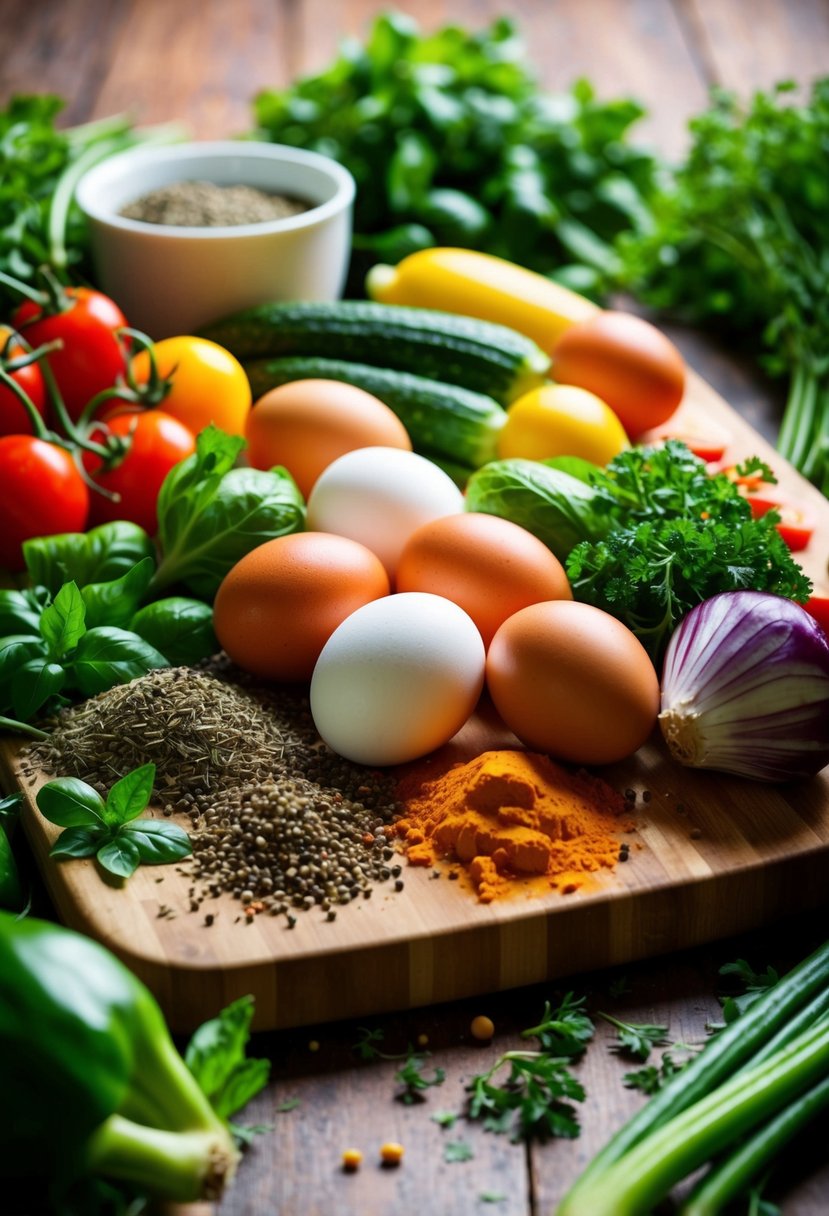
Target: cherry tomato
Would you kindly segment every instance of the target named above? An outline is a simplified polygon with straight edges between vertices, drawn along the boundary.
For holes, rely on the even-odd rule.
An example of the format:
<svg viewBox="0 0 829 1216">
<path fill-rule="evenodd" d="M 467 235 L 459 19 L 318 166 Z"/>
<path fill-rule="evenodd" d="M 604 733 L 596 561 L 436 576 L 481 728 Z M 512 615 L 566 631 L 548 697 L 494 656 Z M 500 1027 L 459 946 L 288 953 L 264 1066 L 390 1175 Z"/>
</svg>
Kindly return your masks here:
<svg viewBox="0 0 829 1216">
<path fill-rule="evenodd" d="M 82 531 L 86 527 L 89 510 L 89 491 L 71 454 L 63 448 L 30 435 L 10 435 L 0 439 L 0 567 L 13 571 L 23 570 L 24 566 L 21 547 L 24 540 L 57 533 Z"/>
<path fill-rule="evenodd" d="M 0 436 L 18 434 L 32 434 L 33 430 L 31 422 L 25 408 L 13 391 L 4 383 L 0 383 Z M 42 417 L 46 417 L 46 394 L 42 374 L 38 365 L 33 363 L 10 373 L 13 379 L 27 394 Z M 24 347 L 13 340 L 7 345 L 7 340 L 13 332 L 9 327 L 0 326 L 0 350 L 5 350 L 4 368 L 9 361 L 24 353 Z"/>
<path fill-rule="evenodd" d="M 227 433 L 244 436 L 246 419 L 251 406 L 251 390 L 244 368 L 231 353 L 216 343 L 201 338 L 184 336 L 165 339 L 155 344 L 153 350 L 160 376 L 172 379 L 172 387 L 161 403 L 163 411 L 176 418 L 196 434 L 212 423 Z M 150 372 L 149 354 L 141 350 L 131 361 L 132 372 L 139 383 L 147 382 Z"/>
<path fill-rule="evenodd" d="M 84 464 L 93 481 L 119 496 L 115 501 L 92 489 L 90 496 L 90 518 L 93 525 L 116 520 L 128 520 L 141 526 L 152 537 L 157 529 L 156 505 L 159 491 L 168 472 L 180 461 L 195 452 L 195 439 L 191 432 L 177 420 L 159 409 L 141 410 L 129 409 L 108 415 L 105 422 L 111 433 L 121 437 L 132 436 L 131 446 L 122 461 L 111 469 L 103 471 L 101 457 L 91 453 L 84 454 Z M 91 437 L 100 442 L 103 432 L 94 431 Z"/>
<path fill-rule="evenodd" d="M 125 369 L 124 355 L 114 332 L 127 324 L 124 314 L 111 299 L 99 292 L 83 287 L 63 289 L 70 305 L 66 310 L 52 315 L 47 313 L 33 301 L 25 301 L 14 313 L 13 322 L 32 346 L 60 339 L 64 348 L 49 355 L 48 361 L 70 416 L 76 421 L 90 399 L 102 390 L 112 386 Z"/>
<path fill-rule="evenodd" d="M 667 421 L 678 407 L 684 394 L 685 378 L 684 361 L 676 348 L 662 332 L 645 320 L 632 314 L 606 310 L 565 330 L 553 348 L 551 374 L 557 383 L 575 385 L 593 392 L 610 406 L 619 418 L 628 436 L 634 440 L 644 432 Z"/>
<path fill-rule="evenodd" d="M 602 466 L 628 446 L 628 439 L 616 414 L 594 393 L 573 386 L 556 384 L 540 386 L 521 396 L 508 408 L 506 421 L 498 437 L 498 456 L 503 459 L 516 457 L 537 460 L 560 456 L 576 456 Z"/>
<path fill-rule="evenodd" d="M 821 627 L 829 640 L 829 591 L 812 594 L 803 606 L 808 613 L 814 618 Z"/>
<path fill-rule="evenodd" d="M 675 439 L 684 443 L 693 454 L 706 463 L 716 463 L 722 461 L 727 447 L 732 438 L 730 432 L 711 420 L 699 425 L 690 422 L 671 424 L 651 429 L 638 437 L 638 442 L 647 445 L 659 445 L 670 439 Z"/>
<path fill-rule="evenodd" d="M 816 525 L 816 519 L 808 509 L 798 507 L 787 500 L 776 483 L 765 481 L 759 473 L 740 474 L 735 466 L 730 466 L 722 471 L 736 484 L 750 505 L 753 518 L 758 519 L 772 509 L 777 511 L 781 518 L 775 527 L 792 552 L 799 552 L 806 548 L 812 538 Z"/>
</svg>

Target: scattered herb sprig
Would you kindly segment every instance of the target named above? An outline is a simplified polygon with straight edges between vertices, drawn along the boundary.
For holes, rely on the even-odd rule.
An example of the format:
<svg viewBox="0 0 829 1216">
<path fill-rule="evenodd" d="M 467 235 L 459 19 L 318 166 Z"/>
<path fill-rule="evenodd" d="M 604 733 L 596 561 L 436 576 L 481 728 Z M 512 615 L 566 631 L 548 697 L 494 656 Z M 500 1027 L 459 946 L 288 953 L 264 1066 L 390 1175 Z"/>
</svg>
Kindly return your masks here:
<svg viewBox="0 0 829 1216">
<path fill-rule="evenodd" d="M 668 1027 L 660 1024 L 630 1023 L 603 1012 L 596 1014 L 617 1029 L 616 1039 L 611 1045 L 611 1050 L 618 1054 L 631 1056 L 642 1061 L 647 1060 L 653 1047 L 669 1043 Z"/>
<path fill-rule="evenodd" d="M 546 1000 L 541 1021 L 537 1026 L 526 1029 L 521 1032 L 522 1039 L 536 1038 L 542 1051 L 561 1057 L 575 1057 L 582 1054 L 595 1032 L 595 1025 L 584 1010 L 586 998 L 576 998 L 572 992 L 568 992 L 554 1011 L 550 1002 Z"/>
<path fill-rule="evenodd" d="M 395 1082 L 402 1087 L 397 1096 L 400 1101 L 407 1105 L 412 1105 L 424 1101 L 426 1090 L 444 1083 L 445 1077 L 445 1069 L 437 1066 L 430 1077 L 425 1076 L 422 1071 L 425 1063 L 426 1053 L 409 1051 L 407 1055 L 403 1064 L 395 1075 Z"/>
<path fill-rule="evenodd" d="M 155 765 L 146 764 L 125 775 L 111 787 L 105 801 L 93 787 L 75 777 L 58 778 L 45 784 L 38 792 L 36 799 L 38 807 L 47 820 L 64 828 L 49 854 L 59 859 L 96 857 L 103 868 L 115 876 L 128 879 L 141 864 L 167 864 L 189 855 L 192 849 L 189 837 L 183 829 L 171 822 L 142 816 L 151 798 L 155 776 Z"/>
</svg>

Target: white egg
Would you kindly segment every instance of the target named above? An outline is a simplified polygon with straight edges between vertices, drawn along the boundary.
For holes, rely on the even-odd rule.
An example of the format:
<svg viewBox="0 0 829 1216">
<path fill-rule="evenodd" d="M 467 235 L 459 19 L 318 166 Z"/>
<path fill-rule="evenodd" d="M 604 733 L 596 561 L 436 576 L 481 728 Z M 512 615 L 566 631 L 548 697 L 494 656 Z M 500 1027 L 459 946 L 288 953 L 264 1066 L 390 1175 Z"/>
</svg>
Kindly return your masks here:
<svg viewBox="0 0 829 1216">
<path fill-rule="evenodd" d="M 424 755 L 451 739 L 472 713 L 482 689 L 486 654 L 480 634 L 470 617 L 453 602 L 429 593 L 409 592 L 389 596 L 359 608 L 342 622 L 325 644 L 314 669 L 310 689 L 310 707 L 317 730 L 332 750 L 352 761 L 372 766 L 400 764 Z"/>
<path fill-rule="evenodd" d="M 446 473 L 426 458 L 408 451 L 379 446 L 354 450 L 336 459 L 322 473 L 314 486 L 307 503 L 307 527 L 311 530 L 335 533 L 360 542 L 377 555 L 393 578 L 399 556 L 409 537 L 421 525 L 440 517 L 463 511 L 463 494 Z"/>
</svg>

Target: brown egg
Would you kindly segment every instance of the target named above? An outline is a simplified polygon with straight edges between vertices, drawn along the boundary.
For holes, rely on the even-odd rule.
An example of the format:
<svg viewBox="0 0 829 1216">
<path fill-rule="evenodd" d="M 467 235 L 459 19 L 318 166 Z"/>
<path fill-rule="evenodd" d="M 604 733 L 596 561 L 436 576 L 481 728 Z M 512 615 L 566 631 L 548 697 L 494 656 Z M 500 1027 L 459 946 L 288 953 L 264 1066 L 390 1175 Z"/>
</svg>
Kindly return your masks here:
<svg viewBox="0 0 829 1216">
<path fill-rule="evenodd" d="M 358 608 L 389 593 L 389 581 L 381 561 L 363 545 L 344 537 L 318 532 L 303 532 L 280 537 L 255 548 L 232 568 L 219 587 L 214 606 L 214 626 L 218 640 L 230 658 L 242 668 L 258 676 L 283 681 L 309 681 L 321 649 L 339 624 Z"/>
<path fill-rule="evenodd" d="M 306 499 L 320 474 L 338 457 L 350 451 L 365 447 L 382 446 L 411 451 L 412 445 L 405 427 L 392 410 L 375 396 L 355 386 L 335 380 L 307 379 L 284 384 L 263 395 L 247 416 L 245 430 L 248 443 L 247 458 L 253 467 L 267 469 L 280 464 L 289 470 Z"/>
<path fill-rule="evenodd" d="M 511 616 L 496 633 L 487 655 L 486 680 L 493 701 L 504 722 L 528 747 L 574 763 L 592 765 L 612 763 L 631 755 L 646 741 L 656 723 L 660 699 L 658 676 L 642 644 L 626 626 L 600 609 L 578 602 L 563 600 L 532 605 Z"/>
<path fill-rule="evenodd" d="M 501 624 L 520 609 L 539 601 L 573 598 L 563 566 L 549 549 L 526 529 L 499 517 L 482 513 L 469 512 L 444 517 L 428 522 L 413 533 L 402 552 L 395 576 L 396 589 L 401 592 L 418 591 L 441 595 L 462 607 L 476 624 L 487 647 Z"/>
</svg>

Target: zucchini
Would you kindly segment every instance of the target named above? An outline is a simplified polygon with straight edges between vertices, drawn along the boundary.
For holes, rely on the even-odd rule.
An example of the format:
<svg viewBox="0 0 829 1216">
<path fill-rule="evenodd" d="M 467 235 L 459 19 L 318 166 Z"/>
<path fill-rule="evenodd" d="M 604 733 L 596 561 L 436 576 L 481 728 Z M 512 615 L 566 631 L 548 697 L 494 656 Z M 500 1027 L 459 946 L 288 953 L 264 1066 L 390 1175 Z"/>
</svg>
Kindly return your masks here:
<svg viewBox="0 0 829 1216">
<path fill-rule="evenodd" d="M 352 361 L 417 374 L 487 394 L 505 405 L 543 381 L 551 361 L 532 340 L 507 327 L 458 314 L 365 301 L 267 303 L 236 314 L 201 329 L 200 335 L 226 348 L 240 360 L 289 357 L 322 357 Z"/>
<path fill-rule="evenodd" d="M 244 364 L 251 386 L 254 401 L 276 386 L 302 379 L 330 379 L 348 382 L 367 391 L 385 403 L 400 419 L 408 432 L 415 449 L 428 451 L 459 464 L 476 468 L 495 458 L 497 437 L 506 419 L 506 412 L 493 398 L 464 388 L 412 374 L 364 364 L 323 358 L 257 359 Z"/>
</svg>

